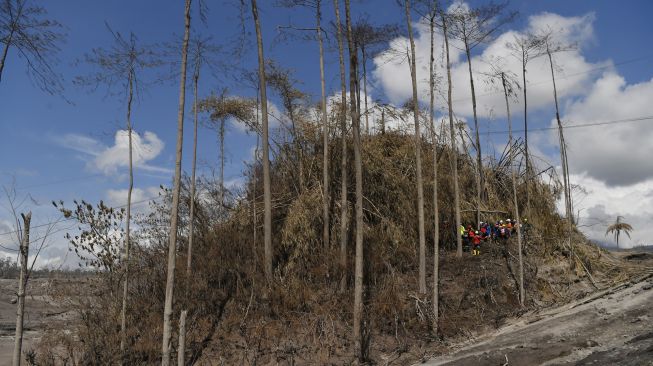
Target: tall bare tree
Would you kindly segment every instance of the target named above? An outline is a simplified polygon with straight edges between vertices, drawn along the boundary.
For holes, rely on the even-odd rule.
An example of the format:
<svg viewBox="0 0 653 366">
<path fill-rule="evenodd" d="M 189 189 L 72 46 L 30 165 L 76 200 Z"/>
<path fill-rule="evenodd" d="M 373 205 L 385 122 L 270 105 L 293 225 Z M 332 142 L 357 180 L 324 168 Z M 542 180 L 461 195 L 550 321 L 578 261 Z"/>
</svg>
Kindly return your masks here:
<svg viewBox="0 0 653 366">
<path fill-rule="evenodd" d="M 187 250 L 186 277 L 186 290 L 187 292 L 192 281 L 192 262 L 194 238 L 195 209 L 196 193 L 196 170 L 198 135 L 198 111 L 199 105 L 198 88 L 201 70 L 203 65 L 207 64 L 211 65 L 211 60 L 207 58 L 213 53 L 219 52 L 219 48 L 211 44 L 209 38 L 204 39 L 198 38 L 192 39 L 191 62 L 193 66 L 193 75 L 192 79 L 193 87 L 193 151 L 190 190 L 189 227 Z M 188 309 L 183 309 L 180 315 L 180 323 L 178 349 L 178 365 L 185 366 L 185 326 Z M 223 189 L 221 185 L 221 193 Z"/>
<path fill-rule="evenodd" d="M 365 355 L 365 343 L 362 336 L 363 298 L 363 288 L 364 284 L 363 267 L 364 250 L 363 241 L 363 228 L 364 230 L 363 214 L 362 168 L 360 130 L 360 118 L 356 104 L 353 101 L 350 105 L 350 112 L 352 120 L 353 132 L 356 202 L 355 206 L 356 230 L 355 235 L 356 239 L 355 272 L 353 324 L 355 348 L 356 354 L 360 361 L 364 361 Z M 350 0 L 345 0 L 346 22 L 350 64 L 350 96 L 354 96 L 358 87 L 357 68 L 358 62 L 357 60 L 358 54 L 353 36 L 351 15 Z"/>
<path fill-rule="evenodd" d="M 320 77 L 321 95 L 321 116 L 323 131 L 323 180 L 322 184 L 323 194 L 323 245 L 328 248 L 329 244 L 330 224 L 329 205 L 330 201 L 329 162 L 329 130 L 327 114 L 327 104 L 325 85 L 324 58 L 323 36 L 322 33 L 321 21 L 322 15 L 321 10 L 322 0 L 315 0 L 316 16 L 316 33 L 318 41 L 319 49 Z"/>
<path fill-rule="evenodd" d="M 477 228 L 480 223 L 481 202 L 484 183 L 480 137 L 477 113 L 477 105 L 472 66 L 471 50 L 482 43 L 487 41 L 501 26 L 511 21 L 517 14 L 513 12 L 506 15 L 502 15 L 508 4 L 507 3 L 496 4 L 492 3 L 475 8 L 471 8 L 466 4 L 460 4 L 450 12 L 451 26 L 451 32 L 454 37 L 463 43 L 467 61 L 470 80 L 471 93 L 475 133 L 475 146 L 477 155 L 476 159 L 477 171 L 476 177 L 477 189 L 476 216 Z"/>
<path fill-rule="evenodd" d="M 510 151 L 508 155 L 508 159 L 511 172 L 512 194 L 516 223 L 515 227 L 517 233 L 518 249 L 519 271 L 519 291 L 520 295 L 519 300 L 522 307 L 524 306 L 525 297 L 524 284 L 523 259 L 523 248 L 521 232 L 521 225 L 520 212 L 517 195 L 516 171 L 514 161 L 514 152 Z M 509 99 L 516 97 L 516 90 L 520 88 L 516 80 L 516 76 L 511 73 L 507 73 L 495 65 L 494 73 L 490 75 L 492 82 L 497 81 L 501 81 L 501 88 L 504 94 L 509 137 L 507 146 L 512 149 L 513 144 L 512 131 L 512 125 Z"/>
<path fill-rule="evenodd" d="M 272 268 L 271 215 L 271 198 L 270 175 L 269 152 L 268 118 L 267 97 L 267 87 L 265 69 L 265 60 L 263 50 L 263 42 L 256 0 L 251 0 L 251 8 L 255 25 L 256 31 L 258 55 L 259 77 L 261 100 L 260 99 L 261 106 L 263 145 L 263 173 L 264 195 L 264 265 L 266 277 L 268 281 L 272 281 Z"/>
<path fill-rule="evenodd" d="M 404 4 L 406 20 L 409 37 L 411 57 L 410 58 L 410 68 L 412 84 L 412 105 L 414 120 L 414 137 L 416 161 L 416 176 L 417 200 L 418 222 L 419 250 L 419 292 L 423 294 L 426 293 L 426 251 L 424 221 L 424 199 L 422 175 L 421 146 L 421 134 L 419 118 L 419 106 L 417 88 L 416 65 L 416 56 L 411 17 L 411 4 L 410 0 L 405 0 Z"/>
<path fill-rule="evenodd" d="M 315 32 L 315 38 L 318 44 L 319 50 L 320 84 L 321 88 L 320 111 L 320 118 L 322 126 L 323 158 L 322 190 L 323 198 L 322 211 L 323 209 L 323 244 L 326 248 L 329 244 L 330 230 L 330 222 L 329 205 L 330 201 L 329 166 L 329 134 L 326 101 L 326 92 L 324 70 L 324 56 L 322 20 L 322 0 L 281 0 L 281 4 L 288 7 L 302 6 L 315 10 L 315 28 L 295 28 L 295 29 Z"/>
<path fill-rule="evenodd" d="M 363 100 L 365 123 L 365 134 L 370 135 L 370 125 L 369 120 L 370 110 L 368 106 L 367 75 L 367 63 L 377 55 L 388 42 L 398 36 L 398 27 L 393 24 L 388 24 L 376 26 L 370 23 L 365 17 L 357 21 L 353 26 L 353 30 L 355 42 L 360 49 L 361 58 L 360 63 L 362 70 L 363 92 Z"/>
<path fill-rule="evenodd" d="M 434 217 L 433 250 L 433 293 L 432 297 L 433 311 L 432 329 L 433 333 L 437 338 L 439 330 L 439 219 L 438 196 L 438 142 L 434 117 L 435 111 L 435 100 L 436 78 L 434 65 L 435 61 L 435 47 L 434 43 L 435 33 L 435 29 L 438 13 L 438 4 L 437 0 L 426 0 L 427 11 L 424 15 L 428 21 L 430 41 L 429 68 L 429 116 L 431 140 L 433 151 L 433 213 Z"/>
<path fill-rule="evenodd" d="M 172 308 L 176 259 L 176 248 L 178 225 L 178 212 L 180 196 L 181 180 L 181 172 L 183 141 L 183 133 L 186 91 L 186 80 L 188 48 L 191 24 L 191 0 L 185 0 L 184 19 L 184 32 L 182 45 L 179 102 L 177 126 L 176 158 L 175 167 L 175 173 L 173 187 L 171 214 L 171 222 L 170 226 L 167 265 L 166 291 L 164 309 L 162 347 L 162 365 L 167 366 L 170 364 L 172 319 Z"/>
<path fill-rule="evenodd" d="M 126 97 L 126 127 L 128 138 L 128 159 L 129 181 L 127 193 L 126 218 L 125 222 L 126 226 L 123 258 L 125 271 L 121 315 L 121 336 L 120 351 L 124 361 L 127 344 L 126 332 L 127 328 L 126 319 L 130 273 L 131 227 L 131 202 L 134 184 L 133 149 L 133 127 L 131 117 L 134 98 L 142 93 L 142 89 L 148 85 L 140 75 L 148 69 L 159 66 L 161 62 L 150 46 L 138 46 L 136 37 L 132 32 L 128 39 L 122 36 L 119 32 L 115 32 L 107 25 L 108 29 L 112 36 L 114 43 L 109 49 L 97 48 L 85 56 L 85 61 L 99 69 L 90 75 L 78 76 L 74 81 L 77 85 L 89 87 L 94 89 L 103 86 L 111 93 L 116 89 Z"/>
<path fill-rule="evenodd" d="M 266 80 L 269 87 L 276 91 L 281 99 L 291 125 L 292 140 L 295 151 L 295 157 L 298 162 L 297 166 L 299 179 L 299 192 L 302 192 L 306 184 L 305 178 L 304 157 L 304 140 L 299 112 L 299 108 L 298 103 L 307 96 L 296 87 L 297 82 L 292 75 L 292 71 L 268 60 L 266 74 Z"/>
<path fill-rule="evenodd" d="M 569 179 L 569 173 L 565 139 L 563 126 L 560 117 L 557 90 L 555 76 L 555 67 L 553 58 L 553 54 L 561 51 L 569 50 L 571 46 L 562 45 L 557 43 L 554 39 L 554 34 L 551 30 L 541 34 L 540 54 L 547 56 L 549 62 L 552 79 L 554 100 L 560 147 L 561 165 L 563 176 L 563 184 L 568 234 L 568 248 L 573 254 L 573 248 L 571 240 L 573 221 L 573 213 L 571 191 Z"/>
<path fill-rule="evenodd" d="M 21 267 L 19 279 L 19 286 L 17 296 L 17 304 L 15 339 L 12 362 L 12 366 L 20 366 L 21 362 L 22 354 L 23 328 L 24 320 L 24 313 L 27 278 L 27 271 L 30 237 L 29 237 L 31 217 L 31 211 L 27 215 L 22 215 L 24 226 L 22 238 L 19 249 L 20 255 Z"/>
<path fill-rule="evenodd" d="M 347 94 L 346 79 L 344 59 L 344 49 L 339 5 L 339 0 L 333 0 L 336 22 L 335 21 L 338 45 L 341 91 L 340 114 L 339 112 L 341 135 L 341 193 L 340 202 L 341 206 L 340 229 L 340 268 L 341 272 L 340 291 L 344 292 L 346 287 L 347 261 L 348 202 L 347 189 Z"/>
<path fill-rule="evenodd" d="M 528 141 L 528 127 L 527 86 L 527 81 L 526 77 L 527 65 L 530 59 L 537 56 L 541 47 L 542 39 L 531 34 L 515 36 L 513 41 L 508 43 L 507 46 L 511 51 L 512 55 L 518 59 L 521 63 L 522 69 L 522 82 L 523 92 L 524 114 L 524 151 L 526 174 L 526 214 L 530 216 L 530 182 L 532 170 L 529 154 Z"/>
<path fill-rule="evenodd" d="M 448 90 L 447 95 L 448 111 L 451 146 L 454 194 L 455 227 L 457 247 L 457 256 L 462 258 L 462 238 L 459 232 L 459 227 L 461 226 L 460 205 L 460 196 L 458 176 L 458 154 L 456 144 L 454 115 L 453 111 L 452 92 L 451 67 L 449 41 L 448 16 L 445 11 L 441 8 L 440 13 L 445 44 L 445 50 L 447 66 L 447 84 Z"/>
<path fill-rule="evenodd" d="M 37 5 L 28 5 L 28 0 L 0 0 L 0 43 L 2 47 L 2 53 L 0 57 L 0 83 L 10 48 L 14 49 L 26 63 L 28 74 L 40 89 L 51 94 L 60 94 L 64 88 L 60 75 L 53 69 L 57 62 L 56 55 L 59 50 L 59 43 L 64 41 L 65 36 L 62 32 L 62 27 L 60 23 L 51 19 L 47 19 L 48 14 L 45 8 Z"/>
</svg>

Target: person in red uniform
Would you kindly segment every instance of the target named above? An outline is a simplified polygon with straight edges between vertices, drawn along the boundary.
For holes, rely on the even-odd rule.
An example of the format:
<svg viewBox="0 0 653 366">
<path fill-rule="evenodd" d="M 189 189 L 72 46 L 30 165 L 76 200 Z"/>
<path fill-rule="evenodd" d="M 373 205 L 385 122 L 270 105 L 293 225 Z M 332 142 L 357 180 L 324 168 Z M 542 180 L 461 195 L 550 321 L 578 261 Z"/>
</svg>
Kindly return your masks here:
<svg viewBox="0 0 653 366">
<path fill-rule="evenodd" d="M 474 235 L 472 239 L 473 247 L 472 254 L 475 255 L 480 255 L 481 236 L 480 236 L 478 231 L 475 231 Z"/>
</svg>

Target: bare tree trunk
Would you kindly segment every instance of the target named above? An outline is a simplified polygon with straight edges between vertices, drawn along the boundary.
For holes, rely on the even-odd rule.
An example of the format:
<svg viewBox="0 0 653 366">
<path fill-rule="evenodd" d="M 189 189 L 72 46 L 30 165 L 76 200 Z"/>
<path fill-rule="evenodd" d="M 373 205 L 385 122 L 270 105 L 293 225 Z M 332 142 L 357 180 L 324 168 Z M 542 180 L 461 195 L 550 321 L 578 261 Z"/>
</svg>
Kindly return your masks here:
<svg viewBox="0 0 653 366">
<path fill-rule="evenodd" d="M 129 145 L 129 184 L 127 197 L 126 220 L 125 246 L 124 251 L 125 271 L 123 292 L 121 316 L 121 340 L 120 344 L 121 358 L 121 363 L 125 362 L 125 356 L 127 338 L 126 331 L 126 316 L 128 297 L 130 258 L 130 232 L 131 210 L 131 200 L 133 188 L 133 146 L 132 135 L 133 131 L 131 121 L 131 108 L 133 96 L 133 72 L 130 72 L 128 81 L 129 89 L 127 108 L 127 125 Z"/>
<path fill-rule="evenodd" d="M 261 97 L 261 108 L 263 139 L 263 161 L 264 207 L 264 249 L 265 255 L 264 264 L 266 277 L 269 282 L 272 280 L 272 263 L 271 220 L 271 198 L 270 175 L 269 152 L 268 122 L 265 68 L 265 60 L 263 52 L 263 43 L 256 0 L 251 0 L 252 11 L 255 24 L 257 39 L 258 56 L 260 91 Z"/>
<path fill-rule="evenodd" d="M 341 81 L 341 107 L 340 116 L 341 138 L 341 207 L 340 230 L 340 266 L 341 272 L 340 291 L 344 292 L 346 288 L 347 262 L 347 240 L 348 212 L 347 189 L 347 128 L 346 124 L 347 116 L 347 110 L 346 81 L 344 61 L 344 50 L 339 9 L 339 0 L 333 0 L 335 10 L 337 34 L 339 53 L 339 61 Z"/>
<path fill-rule="evenodd" d="M 183 310 L 180 315 L 179 326 L 179 331 L 177 361 L 178 366 L 185 366 L 185 344 L 186 328 L 187 310 Z"/>
<path fill-rule="evenodd" d="M 528 143 L 527 102 L 527 93 L 526 70 L 526 52 L 522 45 L 522 72 L 523 90 L 524 112 L 524 133 L 525 149 L 524 153 L 525 157 L 526 177 L 526 214 L 530 216 L 530 184 L 531 172 L 529 152 Z"/>
<path fill-rule="evenodd" d="M 194 85 L 193 86 L 194 97 L 193 116 L 194 121 L 193 130 L 193 153 L 191 179 L 190 196 L 189 228 L 189 233 L 187 253 L 187 262 L 186 273 L 188 282 L 190 285 L 190 278 L 192 271 L 192 252 L 194 240 L 194 227 L 195 209 L 196 187 L 196 169 L 197 153 L 198 131 L 198 91 L 199 69 L 199 65 L 196 65 L 196 69 L 193 78 Z"/>
<path fill-rule="evenodd" d="M 191 178 L 190 197 L 189 232 L 187 254 L 186 281 L 186 291 L 188 296 L 190 291 L 192 268 L 192 253 L 194 238 L 194 222 L 196 187 L 196 171 L 197 149 L 198 115 L 198 91 L 199 69 L 199 56 L 195 67 L 195 71 L 193 77 L 193 92 L 194 96 L 193 107 L 194 132 L 193 137 L 193 153 Z M 178 366 L 185 366 L 185 351 L 186 321 L 188 310 L 186 308 L 180 313 L 178 347 Z"/>
<path fill-rule="evenodd" d="M 352 116 L 355 174 L 356 205 L 355 203 L 356 231 L 355 280 L 353 322 L 354 338 L 356 354 L 359 360 L 363 361 L 365 352 L 365 345 L 362 336 L 363 296 L 363 258 L 364 254 L 363 237 L 363 205 L 362 176 L 361 146 L 360 137 L 360 116 L 356 104 L 352 102 L 350 108 L 351 117 Z M 350 96 L 354 95 L 356 91 L 358 82 L 356 69 L 358 64 L 357 59 L 357 51 L 354 43 L 352 30 L 350 8 L 350 0 L 345 0 L 346 19 L 350 61 Z"/>
<path fill-rule="evenodd" d="M 480 223 L 481 219 L 480 214 L 480 210 L 483 182 L 483 173 L 482 158 L 480 140 L 479 128 L 477 114 L 477 108 L 475 90 L 472 69 L 472 64 L 469 46 L 467 40 L 465 40 L 465 47 L 468 64 L 472 99 L 473 115 L 475 127 L 475 141 L 477 156 L 477 170 L 476 183 L 477 187 L 476 218 L 476 225 L 477 229 L 480 228 Z"/>
<path fill-rule="evenodd" d="M 13 36 L 13 30 L 11 31 L 9 35 L 6 43 L 3 50 L 2 57 L 0 60 L 0 81 L 1 83 L 3 68 L 4 70 L 5 61 L 8 53 L 9 45 L 11 44 Z"/>
<path fill-rule="evenodd" d="M 321 107 L 323 130 L 323 244 L 325 248 L 329 246 L 330 223 L 329 206 L 330 199 L 329 180 L 329 134 L 327 114 L 324 68 L 324 56 L 321 23 L 321 0 L 317 0 L 316 3 L 317 14 L 316 12 L 317 33 L 320 57 L 320 70 L 321 92 Z"/>
<path fill-rule="evenodd" d="M 190 14 L 191 0 L 185 0 L 185 29 L 183 38 L 179 102 L 179 107 L 178 111 L 175 174 L 173 186 L 173 191 L 171 213 L 171 221 L 169 238 L 166 290 L 163 325 L 162 356 L 162 366 L 168 366 L 170 363 L 171 341 L 171 327 L 172 308 L 176 259 L 176 248 L 178 225 L 178 212 L 180 196 L 181 180 L 182 149 L 183 147 L 183 133 L 185 102 L 187 59 L 191 20 Z"/>
<path fill-rule="evenodd" d="M 366 65 L 367 61 L 364 44 L 362 44 L 361 47 L 362 62 L 363 74 L 364 104 L 365 110 L 365 121 L 366 135 L 370 135 L 369 124 L 369 116 L 368 103 L 367 80 L 367 76 Z"/>
<path fill-rule="evenodd" d="M 429 115 L 431 127 L 431 136 L 433 151 L 433 199 L 434 221 L 434 227 L 433 246 L 434 250 L 433 269 L 433 323 L 432 325 L 433 333 L 437 338 L 439 330 L 439 222 L 438 199 L 438 163 L 437 150 L 438 146 L 437 142 L 436 129 L 434 118 L 434 101 L 435 85 L 434 62 L 434 30 L 435 16 L 437 9 L 433 9 L 433 13 L 430 16 L 430 47 L 429 70 L 429 92 L 430 96 L 429 111 Z"/>
<path fill-rule="evenodd" d="M 446 52 L 447 64 L 448 96 L 448 105 L 450 129 L 451 146 L 453 175 L 454 193 L 455 221 L 455 233 L 457 244 L 457 257 L 462 257 L 462 239 L 458 229 L 461 225 L 459 188 L 458 175 L 458 156 L 455 140 L 455 130 L 453 116 L 452 93 L 451 67 L 448 36 L 446 15 L 442 11 L 441 13 Z"/>
<path fill-rule="evenodd" d="M 220 169 L 219 176 L 220 196 L 220 200 L 221 210 L 225 204 L 224 199 L 225 195 L 224 176 L 225 156 L 224 151 L 225 151 L 224 147 L 225 127 L 225 121 L 223 118 L 220 122 L 219 130 L 220 150 Z"/>
<path fill-rule="evenodd" d="M 31 216 L 31 211 L 26 215 L 22 215 L 24 223 L 24 228 L 23 237 L 20 246 L 21 272 L 20 272 L 17 304 L 16 321 L 15 337 L 12 366 L 20 366 L 22 357 L 23 326 L 24 320 L 24 312 L 26 291 L 27 279 L 27 271 L 29 248 L 30 239 L 29 239 Z"/>
<path fill-rule="evenodd" d="M 563 175 L 563 181 L 566 213 L 568 228 L 568 247 L 573 255 L 573 249 L 571 240 L 572 228 L 572 219 L 570 190 L 569 189 L 568 170 L 566 156 L 566 150 L 563 131 L 563 127 L 560 119 L 556 85 L 555 80 L 554 66 L 552 60 L 552 55 L 547 42 L 546 47 L 546 51 L 549 59 L 553 85 L 555 107 L 556 109 L 556 118 L 559 130 L 560 149 L 561 159 L 561 164 Z M 572 254 L 569 258 L 573 258 Z"/>
<path fill-rule="evenodd" d="M 513 162 L 513 156 L 512 151 L 509 155 L 509 162 L 511 169 L 512 188 L 513 198 L 513 202 L 515 209 L 516 228 L 518 244 L 519 274 L 519 286 L 520 296 L 519 298 L 520 304 L 523 308 L 525 301 L 524 279 L 523 268 L 523 257 L 522 250 L 521 223 L 517 195 L 516 173 Z M 509 139 L 508 146 L 512 147 L 512 129 L 511 116 L 508 97 L 508 90 L 507 88 L 505 75 L 502 71 L 501 75 L 506 105 Z"/>
<path fill-rule="evenodd" d="M 424 205 L 421 156 L 421 133 L 420 129 L 416 71 L 415 49 L 410 12 L 410 0 L 405 0 L 405 10 L 411 50 L 411 54 L 410 67 L 412 84 L 413 106 L 415 137 L 416 173 L 418 220 L 419 250 L 419 291 L 422 295 L 426 293 L 426 252 L 424 222 Z"/>
<path fill-rule="evenodd" d="M 252 174 L 253 176 L 253 185 L 254 195 L 252 199 L 253 201 L 253 246 L 252 257 L 255 258 L 256 256 L 256 246 L 258 238 L 257 233 L 258 220 L 257 215 L 257 181 L 256 172 L 258 161 L 260 141 L 260 136 L 257 132 L 256 137 L 256 146 L 254 156 L 254 169 Z M 256 119 L 256 125 L 258 129 L 259 123 L 259 116 L 260 94 L 257 89 Z"/>
</svg>

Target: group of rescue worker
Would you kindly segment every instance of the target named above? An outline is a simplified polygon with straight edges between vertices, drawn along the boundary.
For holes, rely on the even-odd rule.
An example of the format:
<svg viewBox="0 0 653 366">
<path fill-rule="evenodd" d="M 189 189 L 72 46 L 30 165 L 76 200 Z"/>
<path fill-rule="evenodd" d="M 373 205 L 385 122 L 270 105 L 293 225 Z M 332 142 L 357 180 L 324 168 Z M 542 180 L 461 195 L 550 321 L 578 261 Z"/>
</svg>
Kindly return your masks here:
<svg viewBox="0 0 653 366">
<path fill-rule="evenodd" d="M 530 226 L 527 219 L 523 219 L 523 223 L 519 224 L 516 220 L 510 219 L 496 221 L 494 224 L 486 222 L 480 222 L 477 230 L 470 225 L 465 226 L 461 224 L 459 228 L 459 234 L 462 238 L 463 243 L 463 247 L 466 251 L 471 248 L 472 255 L 480 255 L 481 242 L 489 240 L 496 242 L 501 240 L 506 241 L 517 231 L 518 226 L 520 227 L 522 236 L 526 235 Z"/>
</svg>

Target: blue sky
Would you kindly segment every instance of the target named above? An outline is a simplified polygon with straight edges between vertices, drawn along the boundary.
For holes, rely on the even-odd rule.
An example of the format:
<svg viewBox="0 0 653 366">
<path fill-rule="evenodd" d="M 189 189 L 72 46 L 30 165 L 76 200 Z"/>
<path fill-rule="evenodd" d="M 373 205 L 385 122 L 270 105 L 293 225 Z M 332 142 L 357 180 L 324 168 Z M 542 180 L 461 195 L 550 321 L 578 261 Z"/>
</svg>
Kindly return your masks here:
<svg viewBox="0 0 653 366">
<path fill-rule="evenodd" d="M 156 44 L 177 39 L 183 30 L 183 1 L 39 1 L 51 17 L 64 25 L 67 36 L 59 54 L 57 68 L 66 82 L 65 99 L 42 92 L 27 77 L 24 61 L 10 49 L 0 87 L 0 183 L 8 187 L 14 179 L 19 192 L 34 197 L 23 207 L 35 211 L 34 224 L 48 222 L 58 215 L 49 203 L 53 200 L 85 199 L 89 201 L 104 199 L 118 205 L 121 201 L 120 190 L 127 188 L 126 169 L 115 144 L 116 132 L 125 125 L 125 102 L 123 98 L 76 87 L 72 83 L 73 78 L 93 71 L 88 65 L 74 63 L 95 47 L 108 47 L 113 42 L 104 22 L 122 34 L 135 33 L 142 44 Z M 570 24 L 583 35 L 569 34 L 567 39 L 578 42 L 579 50 L 561 60 L 561 67 L 582 73 L 560 82 L 571 92 L 562 94 L 562 114 L 581 123 L 601 120 L 599 115 L 586 122 L 584 111 L 598 103 L 606 88 L 628 101 L 636 99 L 628 96 L 628 87 L 640 85 L 632 94 L 647 95 L 653 74 L 653 53 L 647 45 L 653 37 L 653 26 L 650 21 L 653 5 L 650 1 L 555 1 L 513 1 L 510 6 L 521 13 L 518 20 L 506 26 L 498 35 L 521 32 L 540 21 L 553 21 L 552 25 Z M 178 86 L 174 81 L 150 87 L 134 105 L 132 118 L 136 132 L 143 136 L 146 131 L 153 133 L 144 138 L 145 157 L 136 172 L 135 187 L 141 190 L 141 198 L 152 196 L 160 184 L 169 185 L 174 162 Z M 316 44 L 299 41 L 284 43 L 275 40 L 279 25 L 313 26 L 314 16 L 306 10 L 292 10 L 273 7 L 273 1 L 260 0 L 266 55 L 294 71 L 302 89 L 318 100 L 319 84 Z M 228 47 L 237 41 L 241 30 L 237 1 L 210 2 L 207 23 L 202 25 L 195 16 L 194 30 Z M 644 198 L 653 191 L 653 174 L 614 185 L 604 172 L 591 164 L 572 164 L 572 173 L 593 192 L 622 192 L 625 197 L 636 191 Z M 369 66 L 371 97 L 398 103 L 405 95 L 403 90 L 409 72 L 406 66 L 385 70 L 371 59 Z M 242 175 L 244 160 L 250 160 L 255 137 L 231 125 L 227 138 L 227 181 L 238 181 Z M 367 14 L 373 24 L 396 23 L 405 28 L 403 13 L 394 0 L 353 1 L 354 19 Z M 215 78 L 207 73 L 200 83 L 201 97 L 228 87 L 231 94 L 253 96 L 255 92 L 235 75 L 224 73 Z M 219 155 L 214 130 L 200 129 L 199 167 L 206 175 L 216 166 Z M 587 206 L 584 210 L 605 221 L 619 213 L 644 222 L 653 217 L 649 212 L 642 213 L 623 206 L 611 206 L 610 202 Z M 534 108 L 530 117 L 532 128 L 549 127 L 552 117 L 549 91 L 543 87 L 541 97 L 535 90 Z M 246 9 L 245 57 L 226 61 L 252 70 L 257 62 L 250 10 Z M 328 94 L 337 94 L 339 85 L 337 55 L 331 49 L 325 62 Z M 533 134 L 535 149 L 555 165 L 557 151 L 549 136 Z M 631 118 L 630 110 L 637 110 L 639 115 L 653 115 L 653 109 L 643 102 L 627 110 L 617 111 L 602 120 Z M 460 105 L 455 106 L 460 117 L 471 121 L 466 95 L 464 73 L 460 73 Z M 191 120 L 187 112 L 183 170 L 190 170 Z M 503 129 L 496 118 L 482 113 L 481 130 Z M 332 1 L 324 1 L 324 24 L 333 20 Z M 491 98 L 478 104 L 500 116 L 501 105 L 493 106 Z M 57 258 L 66 244 L 58 239 L 49 255 Z M 475 49 L 474 54 L 480 61 L 492 44 Z M 505 139 L 501 136 L 485 141 L 486 146 L 499 146 Z M 651 145 L 644 145 L 636 153 L 645 155 L 653 151 Z M 463 70 L 465 60 L 460 56 L 453 65 Z M 586 141 L 585 134 L 570 136 L 571 141 Z M 0 236 L 0 244 L 11 244 L 10 236 Z M 8 215 L 4 210 L 0 217 L 6 230 Z M 603 161 L 602 167 L 615 165 L 621 160 Z M 623 135 L 626 147 L 633 135 Z M 650 131 L 649 121 L 638 126 Z M 392 78 L 402 68 L 406 74 Z M 623 151 L 626 159 L 633 151 Z M 583 161 L 582 150 L 577 161 Z M 520 116 L 513 123 L 520 124 Z"/>
</svg>

